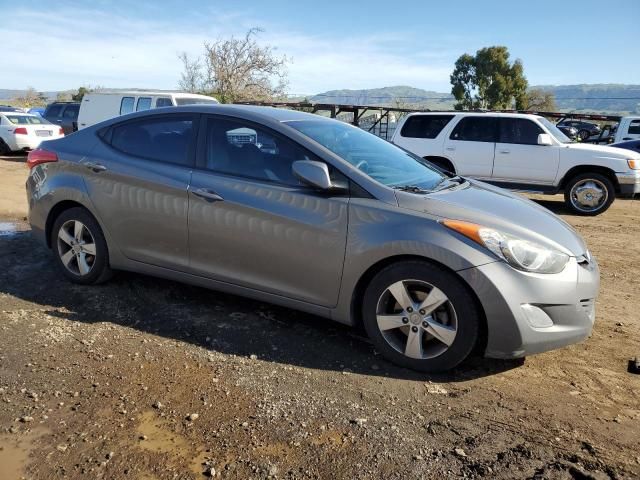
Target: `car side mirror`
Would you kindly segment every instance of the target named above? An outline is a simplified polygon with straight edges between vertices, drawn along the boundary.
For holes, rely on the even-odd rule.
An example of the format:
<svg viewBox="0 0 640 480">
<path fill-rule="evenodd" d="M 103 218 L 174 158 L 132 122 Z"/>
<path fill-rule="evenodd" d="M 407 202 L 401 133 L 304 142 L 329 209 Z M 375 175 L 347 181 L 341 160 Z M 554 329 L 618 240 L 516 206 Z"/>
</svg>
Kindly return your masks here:
<svg viewBox="0 0 640 480">
<path fill-rule="evenodd" d="M 292 169 L 294 175 L 304 182 L 316 188 L 323 190 L 328 190 L 332 188 L 332 183 L 330 177 L 328 166 L 324 162 L 308 160 L 301 160 L 293 162 Z"/>
<path fill-rule="evenodd" d="M 553 145 L 553 143 L 552 138 L 550 134 L 542 133 L 540 135 L 539 133 L 537 140 L 537 144 L 543 146 L 549 146 Z"/>
</svg>

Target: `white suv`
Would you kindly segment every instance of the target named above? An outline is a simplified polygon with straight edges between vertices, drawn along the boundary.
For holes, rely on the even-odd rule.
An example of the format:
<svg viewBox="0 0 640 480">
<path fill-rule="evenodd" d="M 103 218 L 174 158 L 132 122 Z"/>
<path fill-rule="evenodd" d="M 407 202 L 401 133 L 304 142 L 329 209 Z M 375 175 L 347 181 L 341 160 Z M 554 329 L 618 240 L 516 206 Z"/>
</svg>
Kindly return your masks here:
<svg viewBox="0 0 640 480">
<path fill-rule="evenodd" d="M 464 176 L 472 177 L 510 189 L 554 194 L 564 192 L 566 204 L 573 212 L 584 215 L 596 215 L 605 211 L 613 201 L 616 194 L 629 195 L 640 193 L 640 155 L 631 151 L 605 146 L 572 143 L 553 123 L 538 115 L 498 113 L 429 112 L 409 114 L 399 122 L 392 138 L 393 143 L 431 162 L 442 169 Z"/>
</svg>

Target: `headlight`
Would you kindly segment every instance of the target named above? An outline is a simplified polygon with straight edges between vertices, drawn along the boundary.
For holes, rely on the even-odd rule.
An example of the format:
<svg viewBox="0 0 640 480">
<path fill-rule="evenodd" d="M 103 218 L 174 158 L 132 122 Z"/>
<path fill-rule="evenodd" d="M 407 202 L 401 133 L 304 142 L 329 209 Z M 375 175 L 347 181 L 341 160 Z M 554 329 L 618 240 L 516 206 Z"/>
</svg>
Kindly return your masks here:
<svg viewBox="0 0 640 480">
<path fill-rule="evenodd" d="M 472 223 L 453 220 L 443 220 L 443 225 L 464 235 L 490 250 L 494 254 L 508 263 L 514 268 L 529 272 L 554 274 L 561 272 L 565 267 L 570 257 L 564 253 L 496 230 Z"/>
</svg>

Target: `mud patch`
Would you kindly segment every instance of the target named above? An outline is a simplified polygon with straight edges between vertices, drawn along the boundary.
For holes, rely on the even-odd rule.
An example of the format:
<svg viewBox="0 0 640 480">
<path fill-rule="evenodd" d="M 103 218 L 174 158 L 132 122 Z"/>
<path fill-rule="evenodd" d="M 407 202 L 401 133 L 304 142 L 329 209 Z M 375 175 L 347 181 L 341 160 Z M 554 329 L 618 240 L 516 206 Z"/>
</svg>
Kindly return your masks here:
<svg viewBox="0 0 640 480">
<path fill-rule="evenodd" d="M 23 434 L 0 435 L 0 479 L 15 479 L 22 478 L 31 452 L 35 449 L 35 443 L 37 439 L 46 434 L 48 430 L 44 428 L 37 428 Z"/>
</svg>

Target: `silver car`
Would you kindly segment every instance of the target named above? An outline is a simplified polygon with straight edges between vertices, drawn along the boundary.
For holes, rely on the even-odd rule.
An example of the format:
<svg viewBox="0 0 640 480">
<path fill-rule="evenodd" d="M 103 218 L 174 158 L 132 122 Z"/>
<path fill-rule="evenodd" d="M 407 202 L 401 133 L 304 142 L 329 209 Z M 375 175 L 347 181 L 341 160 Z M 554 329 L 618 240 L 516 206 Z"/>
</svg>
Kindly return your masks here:
<svg viewBox="0 0 640 480">
<path fill-rule="evenodd" d="M 362 325 L 378 351 L 395 363 L 422 371 L 442 371 L 456 366 L 476 350 L 495 359 L 521 357 L 578 342 L 589 335 L 594 322 L 594 305 L 599 286 L 599 269 L 581 237 L 566 223 L 537 204 L 481 182 L 444 174 L 420 158 L 351 125 L 306 113 L 261 107 L 221 105 L 157 109 L 119 117 L 45 144 L 29 155 L 30 174 L 27 183 L 32 231 L 53 253 L 62 273 L 73 282 L 87 285 L 106 281 L 114 270 L 129 270 L 185 282 L 302 310 L 350 325 Z"/>
</svg>

